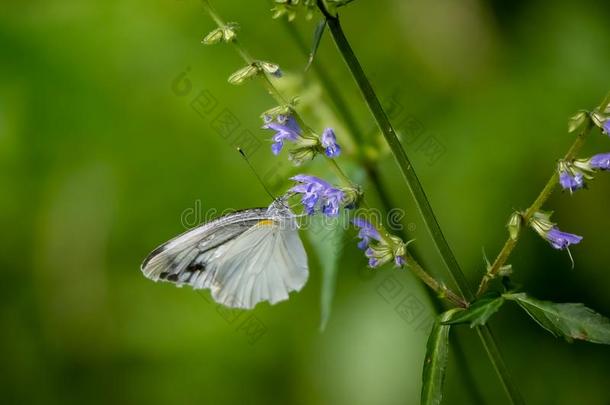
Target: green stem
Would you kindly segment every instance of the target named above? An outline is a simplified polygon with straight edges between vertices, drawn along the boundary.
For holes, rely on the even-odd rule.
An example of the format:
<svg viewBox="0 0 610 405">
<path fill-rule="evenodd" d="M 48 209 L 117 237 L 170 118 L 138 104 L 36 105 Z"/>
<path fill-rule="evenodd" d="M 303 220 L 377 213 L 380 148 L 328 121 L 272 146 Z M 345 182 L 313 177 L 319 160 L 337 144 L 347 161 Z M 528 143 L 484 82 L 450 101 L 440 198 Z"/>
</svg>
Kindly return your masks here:
<svg viewBox="0 0 610 405">
<path fill-rule="evenodd" d="M 488 356 L 492 360 L 492 364 L 496 372 L 500 376 L 500 380 L 509 398 L 513 404 L 526 404 L 510 374 L 504 362 L 501 354 L 497 346 L 490 328 L 486 327 L 478 327 L 477 332 L 482 342 Z"/>
<path fill-rule="evenodd" d="M 397 163 L 428 229 L 442 258 L 459 290 L 469 301 L 473 296 L 467 281 L 444 236 L 422 186 L 412 165 L 396 134 L 396 133 L 349 43 L 343 32 L 338 18 L 327 13 L 321 4 L 320 9 L 325 13 L 332 36 L 342 56 L 362 93 L 364 99 L 387 142 Z"/>
<path fill-rule="evenodd" d="M 318 0 L 318 6 L 327 19 L 328 25 L 336 45 L 355 80 L 367 105 L 371 111 L 392 152 L 406 182 L 415 200 L 417 206 L 432 236 L 435 245 L 459 290 L 467 300 L 473 299 L 474 295 L 449 245 L 444 236 L 421 184 L 384 110 L 349 43 L 341 27 L 339 18 L 328 13 L 322 1 Z M 510 400 L 516 404 L 522 404 L 523 400 L 517 388 L 505 367 L 504 362 L 494 340 L 488 325 L 476 327 L 480 337 L 487 351 L 489 357 L 500 378 Z"/>
<path fill-rule="evenodd" d="M 324 89 L 339 116 L 343 121 L 353 140 L 358 145 L 363 145 L 364 137 L 353 115 L 350 110 L 349 105 L 343 98 L 338 88 L 328 74 L 319 57 L 311 66 L 311 70 L 314 74 Z M 450 337 L 457 365 L 460 370 L 460 375 L 463 385 L 470 395 L 472 404 L 485 404 L 477 386 L 477 382 L 470 369 L 460 341 L 454 333 Z M 382 183 L 378 168 L 372 161 L 366 159 L 364 153 L 358 153 L 359 162 L 365 169 L 372 188 L 376 192 L 382 210 L 387 214 L 392 207 L 392 203 Z M 282 17 L 283 25 L 298 47 L 301 52 L 305 57 L 309 56 L 310 48 L 293 23 Z M 423 280 L 429 276 L 425 274 L 418 277 L 431 288 L 425 290 L 436 313 L 442 313 L 444 310 L 438 290 Z M 404 231 L 398 231 L 399 236 L 405 241 L 409 238 Z M 431 284 L 439 284 L 434 278 L 430 277 Z M 411 256 L 412 263 L 416 263 L 420 267 L 416 259 Z M 454 304 L 463 306 L 463 302 Z"/>
<path fill-rule="evenodd" d="M 509 237 L 506 241 L 492 265 L 480 282 L 477 292 L 477 296 L 481 295 L 488 289 L 490 281 L 497 277 L 500 270 L 505 264 L 511 254 L 517 243 L 519 238 L 520 232 L 513 238 Z M 557 185 L 559 180 L 557 170 L 554 171 L 542 190 L 534 201 L 530 206 L 522 215 L 524 225 L 527 225 L 534 214 L 539 211 L 551 195 Z M 589 133 L 592 127 L 590 121 L 578 135 L 573 143 L 568 150 L 563 159 L 567 161 L 574 159 L 579 151 L 585 143 L 586 137 Z"/>
</svg>

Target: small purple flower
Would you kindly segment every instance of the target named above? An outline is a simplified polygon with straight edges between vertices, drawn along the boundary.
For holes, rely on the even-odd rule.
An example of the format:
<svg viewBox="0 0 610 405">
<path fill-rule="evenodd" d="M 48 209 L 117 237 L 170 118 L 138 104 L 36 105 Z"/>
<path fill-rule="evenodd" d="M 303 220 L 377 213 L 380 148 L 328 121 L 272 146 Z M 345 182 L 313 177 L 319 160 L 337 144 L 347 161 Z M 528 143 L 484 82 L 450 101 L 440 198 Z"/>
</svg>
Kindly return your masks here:
<svg viewBox="0 0 610 405">
<path fill-rule="evenodd" d="M 605 170 L 610 170 L 610 153 L 606 153 L 602 154 L 597 154 L 592 157 L 591 158 L 589 162 L 590 166 L 594 169 Z"/>
<path fill-rule="evenodd" d="M 402 256 L 396 256 L 394 260 L 397 267 L 403 267 L 406 263 L 406 261 L 404 257 Z"/>
<path fill-rule="evenodd" d="M 302 203 L 306 213 L 310 215 L 314 214 L 319 206 L 322 213 L 327 216 L 332 217 L 338 216 L 341 205 L 344 198 L 344 193 L 339 189 L 333 187 L 328 183 L 318 177 L 300 174 L 293 177 L 290 179 L 298 183 L 288 191 L 302 195 Z"/>
<path fill-rule="evenodd" d="M 362 218 L 357 217 L 352 220 L 352 222 L 356 227 L 360 228 L 359 230 L 358 237 L 361 239 L 358 244 L 358 248 L 362 250 L 366 250 L 365 254 L 371 249 L 368 246 L 371 240 L 381 241 L 381 237 L 379 233 L 375 227 L 371 223 L 366 220 Z"/>
<path fill-rule="evenodd" d="M 583 175 L 581 173 L 577 173 L 573 175 L 566 171 L 561 171 L 559 178 L 560 184 L 563 189 L 569 189 L 571 192 L 578 189 L 583 188 L 585 184 Z"/>
<path fill-rule="evenodd" d="M 272 151 L 274 155 L 278 155 L 282 149 L 285 141 L 295 142 L 299 137 L 301 130 L 296 121 L 292 116 L 279 115 L 275 121 L 270 117 L 266 116 L 265 119 L 265 125 L 261 128 L 266 129 L 270 129 L 276 132 L 272 138 L 273 142 L 272 146 Z"/>
<path fill-rule="evenodd" d="M 339 156 L 341 152 L 341 148 L 337 143 L 335 134 L 333 128 L 326 128 L 323 132 L 321 138 L 321 144 L 325 149 L 325 153 L 327 157 L 332 158 Z"/>
<path fill-rule="evenodd" d="M 564 232 L 560 230 L 556 227 L 553 227 L 547 232 L 546 237 L 547 241 L 556 249 L 564 249 L 568 248 L 571 244 L 578 244 L 583 238 L 577 235 Z"/>
<path fill-rule="evenodd" d="M 609 119 L 605 121 L 602 128 L 603 128 L 603 132 L 608 135 L 610 135 L 610 119 Z"/>
<path fill-rule="evenodd" d="M 378 266 L 379 264 L 379 260 L 375 257 L 375 253 L 374 252 L 371 248 L 367 248 L 365 251 L 365 257 L 369 258 L 368 259 L 368 263 L 369 267 L 373 268 Z"/>
</svg>

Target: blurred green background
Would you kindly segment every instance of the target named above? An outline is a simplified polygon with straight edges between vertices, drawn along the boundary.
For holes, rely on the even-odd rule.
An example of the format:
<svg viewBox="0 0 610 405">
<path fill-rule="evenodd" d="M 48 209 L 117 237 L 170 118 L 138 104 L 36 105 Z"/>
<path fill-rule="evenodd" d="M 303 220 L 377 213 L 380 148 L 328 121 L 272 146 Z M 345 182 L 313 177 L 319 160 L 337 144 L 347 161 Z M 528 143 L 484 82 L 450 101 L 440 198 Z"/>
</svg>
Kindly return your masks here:
<svg viewBox="0 0 610 405">
<path fill-rule="evenodd" d="M 418 402 L 427 323 L 434 309 L 420 283 L 407 273 L 385 268 L 371 273 L 352 239 L 342 251 L 333 315 L 324 334 L 318 333 L 320 282 L 319 261 L 310 249 L 311 277 L 304 290 L 278 306 L 260 305 L 251 313 L 225 313 L 210 302 L 207 294 L 150 282 L 140 274 L 139 263 L 155 246 L 205 218 L 207 210 L 266 206 L 270 200 L 234 149 L 237 132 L 250 131 L 263 146 L 251 154 L 253 164 L 276 192 L 286 188 L 290 167 L 284 157 L 272 157 L 258 114 L 274 105 L 258 82 L 232 87 L 225 78 L 244 64 L 229 46 L 203 47 L 199 40 L 214 27 L 197 0 L 117 1 L 32 0 L 0 4 L 0 224 L 2 228 L 0 334 L 0 392 L 2 403 L 413 404 Z M 473 284 L 483 272 L 482 248 L 493 258 L 506 238 L 504 224 L 512 210 L 525 208 L 533 199 L 572 140 L 566 131 L 567 118 L 578 109 L 595 107 L 610 88 L 610 28 L 606 1 L 493 1 L 357 0 L 341 11 L 344 28 L 373 83 L 407 141 L 413 119 L 424 129 L 419 140 L 435 138 L 445 152 L 432 162 L 415 138 L 406 145 L 448 238 Z M 555 251 L 528 231 L 512 257 L 516 280 L 536 297 L 561 302 L 582 302 L 603 314 L 610 315 L 608 225 L 610 177 L 601 173 L 588 190 L 572 195 L 556 192 L 548 204 L 563 229 L 585 236 L 583 243 L 572 250 L 577 267 L 572 271 L 567 253 Z M 552 337 L 510 304 L 491 323 L 507 363 L 529 404 L 609 404 L 610 353 L 606 346 L 566 342 Z M 350 148 L 346 131 L 314 74 L 301 75 L 306 59 L 281 21 L 271 20 L 268 1 L 215 1 L 223 18 L 241 23 L 240 38 L 255 57 L 279 63 L 287 76 L 278 82 L 290 95 L 303 95 L 303 111 L 317 129 L 333 125 L 347 152 L 340 162 L 348 165 Z M 452 353 L 446 384 L 445 404 L 506 403 L 506 398 L 474 332 L 463 326 L 457 333 L 467 359 L 467 373 Z M 382 178 L 395 206 L 408 210 L 402 222 L 416 240 L 415 248 L 431 271 L 448 282 L 393 162 L 388 156 L 381 158 Z M 325 36 L 317 59 L 347 102 L 370 146 L 377 140 L 373 122 L 329 37 Z M 230 136 L 218 131 L 215 119 L 225 109 L 238 121 L 238 131 Z M 586 148 L 588 153 L 610 151 L 610 140 L 595 130 Z M 191 104 L 202 92 L 215 102 L 215 110 L 200 115 Z M 316 22 L 300 18 L 294 23 L 305 40 L 309 41 Z M 471 373 L 479 398 L 466 381 Z M 318 162 L 303 170 L 323 170 Z M 249 329 L 253 319 L 263 332 Z"/>
</svg>

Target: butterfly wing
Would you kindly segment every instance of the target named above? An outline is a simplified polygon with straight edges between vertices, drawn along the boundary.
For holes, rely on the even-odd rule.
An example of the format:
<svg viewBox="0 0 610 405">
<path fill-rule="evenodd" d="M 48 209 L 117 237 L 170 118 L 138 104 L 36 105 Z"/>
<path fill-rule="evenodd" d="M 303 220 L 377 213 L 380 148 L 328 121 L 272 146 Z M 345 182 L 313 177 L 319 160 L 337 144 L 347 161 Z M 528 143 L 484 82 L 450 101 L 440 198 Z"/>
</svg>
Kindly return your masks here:
<svg viewBox="0 0 610 405">
<path fill-rule="evenodd" d="M 146 277 L 154 281 L 167 281 L 175 283 L 180 286 L 184 284 L 191 284 L 197 288 L 209 288 L 209 283 L 206 265 L 208 261 L 222 254 L 231 244 L 234 240 L 258 222 L 268 217 L 266 207 L 248 210 L 240 211 L 227 215 L 188 231 L 176 237 L 156 248 L 144 261 L 141 266 L 141 270 Z"/>
<path fill-rule="evenodd" d="M 187 284 L 196 289 L 211 289 L 214 300 L 228 307 L 251 308 L 261 301 L 268 301 L 273 304 L 288 298 L 288 292 L 301 290 L 307 280 L 308 274 L 306 254 L 299 236 L 295 219 L 289 209 L 273 204 L 270 208 L 251 209 L 228 215 L 184 233 L 155 249 L 145 260 L 141 268 L 145 276 L 155 281 L 168 281 L 180 286 Z"/>
<path fill-rule="evenodd" d="M 211 290 L 213 298 L 218 302 L 227 306 L 248 309 L 253 308 L 258 302 L 267 301 L 273 304 L 288 299 L 290 292 L 300 290 L 305 284 L 308 278 L 307 256 L 297 231 L 295 223 L 288 223 L 282 219 L 261 221 L 238 238 L 223 255 L 218 263 L 218 267 Z"/>
</svg>

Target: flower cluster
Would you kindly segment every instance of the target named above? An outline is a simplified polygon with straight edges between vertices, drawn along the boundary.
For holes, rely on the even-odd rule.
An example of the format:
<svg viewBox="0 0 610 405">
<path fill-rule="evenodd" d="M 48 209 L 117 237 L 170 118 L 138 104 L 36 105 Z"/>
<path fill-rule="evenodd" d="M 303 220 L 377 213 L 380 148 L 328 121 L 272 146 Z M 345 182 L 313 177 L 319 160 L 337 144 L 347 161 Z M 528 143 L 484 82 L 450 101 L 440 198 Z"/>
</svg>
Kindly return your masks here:
<svg viewBox="0 0 610 405">
<path fill-rule="evenodd" d="M 601 154 L 597 154 L 587 159 L 577 159 L 570 162 L 564 161 L 559 161 L 557 168 L 559 176 L 559 183 L 564 190 L 570 190 L 570 192 L 586 187 L 586 183 L 585 180 L 589 180 L 593 178 L 592 174 L 597 171 L 610 171 L 610 153 L 603 153 Z"/>
<path fill-rule="evenodd" d="M 385 238 L 381 236 L 378 230 L 368 221 L 360 217 L 352 219 L 352 223 L 359 229 L 358 236 L 360 240 L 357 247 L 365 251 L 365 255 L 368 259 L 368 263 L 370 267 L 375 268 L 393 260 L 396 266 L 403 267 L 406 263 L 405 254 L 406 256 L 406 244 L 398 237 L 389 234 Z"/>
<path fill-rule="evenodd" d="M 557 225 L 550 220 L 551 213 L 543 212 L 536 212 L 530 220 L 530 226 L 542 237 L 550 243 L 552 247 L 559 250 L 568 249 L 570 245 L 577 244 L 582 240 L 581 236 L 561 231 L 557 226 Z"/>
<path fill-rule="evenodd" d="M 206 45 L 210 45 L 218 43 L 221 41 L 228 43 L 234 41 L 237 35 L 236 32 L 239 27 L 237 23 L 228 23 L 211 31 L 201 42 Z"/>
<path fill-rule="evenodd" d="M 327 157 L 332 158 L 339 156 L 341 152 L 341 148 L 337 142 L 333 128 L 326 128 L 323 132 L 322 136 L 318 137 L 309 130 L 305 131 L 301 128 L 292 114 L 280 113 L 276 115 L 267 114 L 263 115 L 264 124 L 262 128 L 274 131 L 272 149 L 273 154 L 278 155 L 284 146 L 284 141 L 289 141 L 295 144 L 295 148 L 290 153 L 290 160 L 299 165 L 305 161 L 313 159 L 317 153 L 323 152 Z M 289 110 L 289 108 L 281 108 L 284 110 Z M 278 110 L 278 106 L 273 110 Z"/>
<path fill-rule="evenodd" d="M 275 5 L 272 9 L 272 18 L 276 19 L 285 16 L 287 17 L 288 21 L 293 21 L 296 17 L 299 7 L 303 8 L 306 14 L 305 15 L 308 20 L 312 18 L 316 5 L 316 0 L 275 0 Z"/>
<path fill-rule="evenodd" d="M 297 183 L 287 192 L 301 195 L 301 202 L 307 214 L 312 215 L 318 212 L 330 217 L 335 217 L 339 215 L 339 211 L 341 207 L 352 208 L 356 205 L 361 193 L 356 188 L 338 188 L 334 187 L 325 181 L 315 176 L 301 174 L 290 178 Z"/>
</svg>

